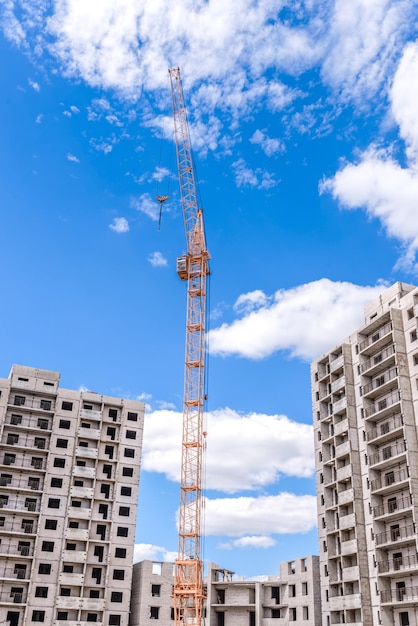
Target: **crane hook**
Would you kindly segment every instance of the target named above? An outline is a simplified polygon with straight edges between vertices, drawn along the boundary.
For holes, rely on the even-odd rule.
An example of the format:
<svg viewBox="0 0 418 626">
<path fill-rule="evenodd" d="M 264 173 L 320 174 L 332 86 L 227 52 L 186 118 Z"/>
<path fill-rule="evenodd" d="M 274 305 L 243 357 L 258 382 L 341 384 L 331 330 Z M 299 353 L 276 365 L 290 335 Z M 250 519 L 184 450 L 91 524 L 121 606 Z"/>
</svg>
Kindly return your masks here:
<svg viewBox="0 0 418 626">
<path fill-rule="evenodd" d="M 162 207 L 163 203 L 167 201 L 169 198 L 169 196 L 167 195 L 158 195 L 157 194 L 156 199 L 160 204 L 159 220 L 158 225 L 158 231 L 160 231 L 161 222 L 162 212 Z"/>
</svg>

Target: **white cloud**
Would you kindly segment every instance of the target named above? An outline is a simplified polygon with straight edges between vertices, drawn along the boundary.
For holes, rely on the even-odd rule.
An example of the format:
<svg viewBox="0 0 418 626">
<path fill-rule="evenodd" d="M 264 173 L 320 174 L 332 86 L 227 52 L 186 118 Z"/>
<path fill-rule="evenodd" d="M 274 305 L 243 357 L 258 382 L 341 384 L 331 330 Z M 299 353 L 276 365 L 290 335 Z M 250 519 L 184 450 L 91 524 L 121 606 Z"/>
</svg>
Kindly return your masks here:
<svg viewBox="0 0 418 626">
<path fill-rule="evenodd" d="M 391 91 L 392 113 L 399 127 L 399 131 L 406 144 L 407 166 L 403 166 L 395 159 L 392 149 L 371 146 L 361 155 L 357 164 L 345 164 L 335 176 L 322 182 L 320 186 L 320 192 L 329 192 L 346 209 L 363 208 L 369 216 L 379 219 L 384 227 L 388 235 L 401 241 L 406 249 L 400 262 L 407 269 L 418 269 L 415 262 L 415 256 L 418 249 L 418 221 L 416 217 L 416 200 L 418 196 L 418 111 L 416 105 L 416 94 L 418 90 L 418 42 L 406 46 L 394 78 Z"/>
<path fill-rule="evenodd" d="M 161 252 L 157 251 L 155 251 L 148 256 L 148 260 L 150 264 L 154 267 L 164 267 L 168 265 L 168 262 Z"/>
<path fill-rule="evenodd" d="M 235 181 L 238 188 L 245 187 L 251 187 L 259 189 L 270 189 L 278 183 L 274 179 L 274 174 L 264 171 L 260 168 L 253 170 L 247 166 L 243 158 L 241 158 L 232 163 L 235 177 Z"/>
<path fill-rule="evenodd" d="M 285 416 L 250 413 L 242 415 L 229 408 L 209 412 L 207 422 L 206 488 L 230 493 L 262 487 L 276 482 L 281 474 L 296 477 L 310 477 L 314 470 L 312 426 L 293 421 Z M 181 457 L 181 435 L 182 413 L 165 410 L 155 410 L 146 416 L 144 432 L 143 463 L 144 470 L 162 473 L 170 480 L 178 481 Z M 233 439 L 234 446 L 229 445 Z"/>
<path fill-rule="evenodd" d="M 28 83 L 34 90 L 38 92 L 40 91 L 40 87 L 39 83 L 36 82 L 31 80 L 32 79 L 28 79 Z"/>
<path fill-rule="evenodd" d="M 364 321 L 363 308 L 383 290 L 383 285 L 365 287 L 346 282 L 333 282 L 327 279 L 322 279 L 287 290 L 279 290 L 262 304 L 262 298 L 258 295 L 258 310 L 251 310 L 229 324 L 224 323 L 219 327 L 209 332 L 209 346 L 212 354 L 227 355 L 233 354 L 253 359 L 261 359 L 281 350 L 289 351 L 292 356 L 310 360 L 314 359 L 340 341 L 342 336 L 349 334 Z M 238 304 L 248 298 L 248 293 L 236 300 Z"/>
<path fill-rule="evenodd" d="M 62 74 L 84 80 L 90 86 L 116 90 L 130 101 L 139 97 L 142 92 L 166 88 L 166 69 L 182 59 L 189 93 L 196 86 L 196 100 L 192 107 L 205 115 L 217 109 L 227 112 L 236 120 L 262 106 L 278 111 L 301 95 L 271 76 L 272 71 L 297 75 L 315 66 L 322 66 L 322 78 L 337 93 L 356 102 L 367 101 L 383 88 L 402 43 L 414 27 L 414 3 L 409 0 L 337 0 L 318 3 L 302 2 L 283 18 L 280 10 L 285 3 L 273 1 L 237 0 L 233 3 L 210 0 L 206 2 L 155 0 L 151 3 L 137 3 L 132 0 L 120 0 L 116 2 L 80 2 L 76 0 L 56 0 L 54 4 L 43 2 L 23 3 L 19 0 L 8 0 L 2 11 L 2 26 L 7 37 L 16 44 L 36 52 L 38 58 L 42 51 L 54 56 Z M 154 37 L 155 32 L 164 32 L 164 37 Z"/>
<path fill-rule="evenodd" d="M 39 114 L 36 118 L 35 122 L 38 124 L 40 124 L 41 123 L 43 118 L 43 114 Z"/>
<path fill-rule="evenodd" d="M 154 181 L 161 182 L 165 178 L 170 175 L 170 171 L 167 168 L 163 167 L 157 166 L 151 176 L 151 180 L 156 180 Z"/>
<path fill-rule="evenodd" d="M 147 402 L 151 400 L 153 395 L 145 392 L 140 393 L 142 394 L 137 395 L 136 400 L 138 401 L 142 401 Z"/>
<path fill-rule="evenodd" d="M 113 138 L 107 140 L 99 139 L 94 138 L 90 139 L 90 144 L 96 151 L 102 152 L 106 155 L 112 152 L 114 144 L 117 143 L 117 139 L 113 137 Z"/>
<path fill-rule="evenodd" d="M 392 111 L 395 119 L 399 125 L 400 133 L 406 144 L 408 158 L 416 165 L 418 164 L 418 113 L 416 103 L 416 95 L 418 92 L 418 41 L 406 46 L 398 67 L 394 77 L 391 93 Z"/>
<path fill-rule="evenodd" d="M 78 114 L 80 113 L 80 109 L 74 105 L 72 105 L 71 104 L 70 109 L 73 114 Z"/>
<path fill-rule="evenodd" d="M 71 161 L 72 162 L 78 163 L 81 161 L 78 158 L 70 153 L 68 153 L 67 156 L 67 160 Z"/>
<path fill-rule="evenodd" d="M 115 232 L 119 233 L 119 234 L 128 232 L 130 228 L 129 229 L 129 224 L 126 218 L 122 217 L 115 217 L 112 222 L 113 223 L 109 224 L 109 228 Z"/>
<path fill-rule="evenodd" d="M 260 146 L 267 156 L 271 156 L 279 152 L 283 152 L 285 148 L 283 144 L 279 139 L 275 138 L 271 138 L 262 131 L 257 129 L 254 133 L 250 139 L 250 142 Z"/>
<path fill-rule="evenodd" d="M 266 536 L 272 534 L 305 533 L 313 529 L 316 525 L 317 514 L 316 505 L 316 497 L 311 495 L 297 495 L 289 493 L 281 493 L 277 495 L 254 497 L 221 498 L 212 500 L 207 499 L 205 505 L 205 531 L 207 535 L 225 535 L 235 537 L 254 535 Z"/>
<path fill-rule="evenodd" d="M 264 549 L 272 547 L 277 543 L 272 537 L 259 535 L 254 535 L 252 536 L 244 536 L 230 542 L 220 544 L 219 548 L 223 549 L 240 548 L 262 548 Z"/>
<path fill-rule="evenodd" d="M 139 562 L 143 560 L 147 560 L 165 562 L 173 562 L 177 557 L 177 552 L 170 551 L 163 547 L 151 544 L 140 543 L 134 545 L 134 555 L 133 562 L 135 563 Z"/>
<path fill-rule="evenodd" d="M 234 305 L 234 310 L 240 313 L 247 313 L 257 308 L 265 306 L 268 304 L 268 299 L 266 295 L 260 290 L 255 290 L 239 296 Z"/>
<path fill-rule="evenodd" d="M 132 198 L 130 204 L 131 208 L 133 208 L 143 213 L 147 216 L 154 221 L 158 221 L 160 208 L 158 203 L 148 192 L 143 194 L 136 198 Z"/>
<path fill-rule="evenodd" d="M 323 78 L 346 100 L 354 100 L 358 106 L 368 102 L 370 98 L 386 87 L 387 77 L 391 73 L 407 29 L 407 19 L 411 17 L 412 5 L 408 0 L 400 0 L 396 2 L 389 0 L 335 0 L 329 20 L 329 32 L 326 42 L 327 47 L 322 69 Z"/>
<path fill-rule="evenodd" d="M 72 116 L 71 112 L 67 110 L 64 110 L 63 113 L 63 115 L 69 118 L 73 117 Z"/>
</svg>

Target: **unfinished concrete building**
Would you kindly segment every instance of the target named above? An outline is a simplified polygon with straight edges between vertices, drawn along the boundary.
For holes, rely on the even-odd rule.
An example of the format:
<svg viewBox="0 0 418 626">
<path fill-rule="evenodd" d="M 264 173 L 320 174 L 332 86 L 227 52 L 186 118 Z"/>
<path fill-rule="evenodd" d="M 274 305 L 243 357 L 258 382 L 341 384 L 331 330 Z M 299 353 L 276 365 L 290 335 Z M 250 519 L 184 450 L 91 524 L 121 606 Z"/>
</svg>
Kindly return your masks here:
<svg viewBox="0 0 418 626">
<path fill-rule="evenodd" d="M 280 564 L 280 576 L 271 576 L 265 581 L 248 580 L 236 576 L 231 572 L 210 562 L 205 583 L 207 597 L 205 610 L 207 626 L 286 626 L 290 624 L 309 626 L 320 626 L 321 622 L 319 571 L 319 559 L 316 555 Z M 155 624 L 155 620 L 160 620 L 161 626 L 169 626 L 174 618 L 172 598 L 173 572 L 173 563 L 143 561 L 134 565 L 130 626 L 143 626 Z"/>
<path fill-rule="evenodd" d="M 404 283 L 396 283 L 365 309 L 365 325 L 312 365 L 312 379 L 320 550 L 323 626 L 342 623 L 358 626 L 418 626 L 418 571 L 416 526 L 418 510 L 418 288 Z"/>
<path fill-rule="evenodd" d="M 14 365 L 9 378 L 0 380 L 0 624 L 7 626 L 26 626 L 39 622 L 56 626 L 72 623 L 82 626 L 92 622 L 108 626 L 128 626 L 129 604 L 143 426 L 144 404 L 139 402 L 59 388 L 60 375 L 55 372 Z"/>
</svg>

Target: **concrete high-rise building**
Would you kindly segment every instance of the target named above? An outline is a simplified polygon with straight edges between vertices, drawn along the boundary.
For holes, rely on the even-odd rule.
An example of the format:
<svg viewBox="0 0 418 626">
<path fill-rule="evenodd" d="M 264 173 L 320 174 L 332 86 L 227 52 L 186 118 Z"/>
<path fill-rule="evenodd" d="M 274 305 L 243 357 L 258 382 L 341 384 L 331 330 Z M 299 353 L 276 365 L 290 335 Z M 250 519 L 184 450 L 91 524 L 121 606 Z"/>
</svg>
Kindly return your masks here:
<svg viewBox="0 0 418 626">
<path fill-rule="evenodd" d="M 280 564 L 280 576 L 269 576 L 263 581 L 245 579 L 210 562 L 204 584 L 206 596 L 205 605 L 205 623 L 209 626 L 288 626 L 293 623 L 305 626 L 321 626 L 321 616 L 319 569 L 319 560 L 317 556 L 309 556 Z M 164 563 L 145 560 L 134 565 L 131 607 L 131 626 L 150 626 L 158 619 L 161 626 L 169 626 L 173 624 L 174 616 L 172 593 L 174 563 Z"/>
<path fill-rule="evenodd" d="M 418 626 L 418 568 L 417 551 L 418 479 L 418 288 L 404 283 L 396 283 L 365 309 L 365 325 L 312 364 L 313 407 L 317 485 L 323 625 L 344 623 L 359 626 Z"/>
<path fill-rule="evenodd" d="M 128 626 L 129 605 L 143 427 L 144 405 L 140 402 L 59 388 L 59 373 L 19 366 L 14 366 L 8 379 L 0 379 L 0 624 L 10 626 L 27 626 L 41 622 L 48 625 L 61 626 L 71 623 L 81 626 L 93 622 L 108 626 Z"/>
</svg>

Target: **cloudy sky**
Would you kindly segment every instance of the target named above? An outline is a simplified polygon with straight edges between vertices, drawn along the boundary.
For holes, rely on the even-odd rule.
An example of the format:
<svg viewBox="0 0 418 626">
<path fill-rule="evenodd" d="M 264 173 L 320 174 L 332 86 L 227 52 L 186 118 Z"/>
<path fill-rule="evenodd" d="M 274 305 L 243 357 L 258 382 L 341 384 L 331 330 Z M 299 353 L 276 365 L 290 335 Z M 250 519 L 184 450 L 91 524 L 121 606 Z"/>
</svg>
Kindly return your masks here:
<svg viewBox="0 0 418 626">
<path fill-rule="evenodd" d="M 137 539 L 137 558 L 170 559 L 175 552 L 183 378 L 185 287 L 176 277 L 175 260 L 186 249 L 176 171 L 168 67 L 181 67 L 211 263 L 209 387 L 204 557 L 243 575 L 275 574 L 280 561 L 317 552 L 309 375 L 309 362 L 363 324 L 363 306 L 394 281 L 417 282 L 418 211 L 418 9 L 414 0 L 177 0 L 89 0 L 1 0 L 0 173 L 2 290 L 0 376 L 7 376 L 13 362 L 60 371 L 62 385 L 145 400 L 147 408 Z M 168 194 L 160 225 L 156 194 Z"/>
</svg>

